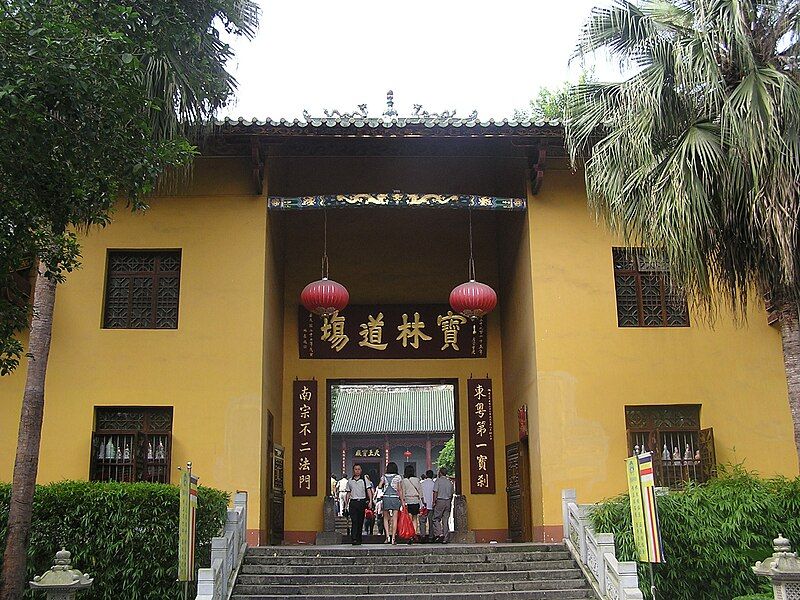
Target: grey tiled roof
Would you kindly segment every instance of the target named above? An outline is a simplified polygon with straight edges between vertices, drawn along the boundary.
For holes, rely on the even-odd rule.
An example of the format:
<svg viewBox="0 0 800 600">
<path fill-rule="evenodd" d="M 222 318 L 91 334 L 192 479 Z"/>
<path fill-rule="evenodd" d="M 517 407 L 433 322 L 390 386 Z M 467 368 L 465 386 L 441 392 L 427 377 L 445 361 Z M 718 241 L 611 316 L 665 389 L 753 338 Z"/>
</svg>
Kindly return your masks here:
<svg viewBox="0 0 800 600">
<path fill-rule="evenodd" d="M 400 129 L 410 126 L 421 126 L 431 128 L 459 128 L 486 129 L 507 127 L 525 129 L 560 128 L 564 125 L 560 120 L 542 121 L 518 121 L 511 119 L 498 119 L 478 120 L 466 118 L 450 117 L 446 118 L 424 117 L 395 117 L 391 118 L 375 117 L 321 117 L 308 120 L 302 119 L 246 119 L 241 117 L 237 119 L 227 117 L 221 120 L 215 120 L 214 124 L 221 127 L 230 126 L 259 127 L 270 126 L 274 127 L 319 128 L 343 128 L 352 127 L 356 128 L 391 129 L 395 128 Z"/>
<path fill-rule="evenodd" d="M 340 388 L 336 403 L 335 419 L 331 427 L 331 434 L 380 433 L 445 432 L 454 432 L 454 398 L 452 386 L 359 386 Z"/>
</svg>

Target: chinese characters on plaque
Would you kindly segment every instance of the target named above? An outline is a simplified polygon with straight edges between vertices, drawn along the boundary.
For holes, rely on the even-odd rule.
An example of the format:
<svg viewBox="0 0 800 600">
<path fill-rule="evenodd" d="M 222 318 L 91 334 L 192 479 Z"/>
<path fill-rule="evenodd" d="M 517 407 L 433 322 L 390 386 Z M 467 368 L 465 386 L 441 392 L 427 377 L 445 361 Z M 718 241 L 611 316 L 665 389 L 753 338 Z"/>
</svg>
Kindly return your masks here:
<svg viewBox="0 0 800 600">
<path fill-rule="evenodd" d="M 360 448 L 355 450 L 354 455 L 356 457 L 381 457 L 381 450 L 377 448 Z"/>
<path fill-rule="evenodd" d="M 455 312 L 447 305 L 353 305 L 328 317 L 314 315 L 301 306 L 299 310 L 299 346 L 301 359 L 378 359 L 485 358 L 487 345 L 486 319 L 482 318 L 471 321 Z"/>
<path fill-rule="evenodd" d="M 495 494 L 495 462 L 494 449 L 492 379 L 468 379 L 467 383 L 469 435 L 470 478 L 471 482 L 470 488 L 472 494 Z"/>
<path fill-rule="evenodd" d="M 300 380 L 293 382 L 293 439 L 292 492 L 293 496 L 317 496 L 317 380 Z"/>
</svg>

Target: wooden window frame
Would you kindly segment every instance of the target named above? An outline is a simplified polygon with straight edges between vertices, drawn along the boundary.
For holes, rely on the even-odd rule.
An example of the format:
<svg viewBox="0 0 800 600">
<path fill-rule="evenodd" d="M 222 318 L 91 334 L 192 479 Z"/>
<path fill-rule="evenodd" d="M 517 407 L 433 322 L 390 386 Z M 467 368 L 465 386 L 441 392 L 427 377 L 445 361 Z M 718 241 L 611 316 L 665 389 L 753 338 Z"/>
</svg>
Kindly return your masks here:
<svg viewBox="0 0 800 600">
<path fill-rule="evenodd" d="M 681 405 L 634 405 L 625 407 L 627 447 L 627 456 L 635 455 L 637 446 L 643 452 L 641 441 L 646 440 L 646 449 L 652 453 L 655 480 L 656 486 L 675 488 L 683 487 L 688 480 L 702 483 L 716 475 L 716 460 L 714 444 L 713 428 L 702 428 L 700 424 L 701 404 L 685 404 Z M 677 446 L 679 458 L 664 459 L 663 446 L 667 442 L 667 449 L 674 456 L 675 440 L 682 440 Z M 692 458 L 687 460 L 684 455 L 686 442 L 689 442 Z M 694 457 L 699 450 L 700 455 L 699 460 Z"/>
<path fill-rule="evenodd" d="M 102 324 L 103 329 L 177 329 L 179 317 L 180 289 L 180 279 L 182 268 L 182 251 L 178 249 L 164 250 L 121 250 L 115 249 L 108 251 L 107 255 Z M 109 293 L 111 281 L 116 278 L 124 278 L 131 281 L 136 278 L 146 278 L 152 280 L 152 295 L 149 319 L 146 326 L 138 326 L 133 323 L 133 285 L 129 285 L 127 305 L 127 314 L 124 325 L 111 325 L 109 313 Z M 168 326 L 159 326 L 158 322 L 159 300 L 159 289 L 160 281 L 165 278 L 177 278 L 177 286 L 175 290 L 176 300 L 176 312 L 174 321 Z M 153 270 L 141 271 L 121 271 L 111 272 L 111 261 L 114 255 L 151 255 L 155 258 Z M 178 265 L 177 270 L 161 271 L 161 260 L 168 256 L 177 259 Z"/>
<path fill-rule="evenodd" d="M 172 446 L 172 432 L 174 413 L 172 406 L 135 407 L 119 406 L 95 407 L 95 425 L 92 434 L 89 477 L 89 481 L 104 481 L 170 483 Z M 140 427 L 132 425 L 126 428 L 103 428 L 99 426 L 99 419 L 103 413 L 113 412 L 138 413 L 142 415 Z M 99 458 L 101 444 L 104 448 L 110 439 L 119 446 L 120 439 L 124 441 L 129 449 L 129 458 Z M 158 447 L 153 457 L 148 456 L 148 445 L 155 441 L 164 443 L 164 459 L 158 458 Z M 169 412 L 169 428 L 159 427 L 152 422 L 157 415 L 162 418 Z"/>
<path fill-rule="evenodd" d="M 614 270 L 615 292 L 617 307 L 617 322 L 619 328 L 633 328 L 637 327 L 658 328 L 690 327 L 690 321 L 687 302 L 685 297 L 682 293 L 679 298 L 675 297 L 681 292 L 674 291 L 670 294 L 670 276 L 668 270 L 664 269 L 642 268 L 642 258 L 647 250 L 642 248 L 612 247 L 612 262 Z M 645 311 L 645 299 L 643 291 L 642 276 L 646 274 L 657 276 L 659 284 L 659 292 L 660 322 L 656 324 L 646 322 Z M 621 319 L 620 306 L 620 281 L 621 277 L 633 277 L 635 282 L 637 313 L 637 323 L 623 323 Z M 628 253 L 632 268 L 618 268 L 618 253 Z M 678 302 L 680 303 L 681 311 L 670 309 Z M 670 302 L 670 296 L 675 298 L 675 302 Z M 681 319 L 680 323 L 672 321 L 676 319 Z"/>
</svg>

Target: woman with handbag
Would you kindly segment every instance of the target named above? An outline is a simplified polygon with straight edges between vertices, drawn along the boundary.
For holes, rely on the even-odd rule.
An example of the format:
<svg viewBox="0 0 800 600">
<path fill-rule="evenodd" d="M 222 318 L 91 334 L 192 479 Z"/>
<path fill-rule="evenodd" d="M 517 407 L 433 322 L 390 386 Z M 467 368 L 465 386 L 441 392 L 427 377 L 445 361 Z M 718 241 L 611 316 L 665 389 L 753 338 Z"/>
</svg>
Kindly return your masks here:
<svg viewBox="0 0 800 600">
<path fill-rule="evenodd" d="M 407 509 L 414 526 L 414 537 L 418 537 L 420 532 L 419 525 L 419 518 L 422 490 L 420 479 L 415 476 L 413 465 L 406 465 L 404 472 L 404 478 L 402 481 L 402 489 Z"/>
<path fill-rule="evenodd" d="M 402 480 L 398 473 L 398 468 L 396 462 L 389 462 L 386 467 L 386 471 L 379 484 L 378 488 L 383 490 L 382 503 L 382 510 L 384 521 L 384 527 L 386 535 L 386 544 L 396 544 L 397 524 L 401 506 L 405 505 L 401 482 Z"/>
</svg>

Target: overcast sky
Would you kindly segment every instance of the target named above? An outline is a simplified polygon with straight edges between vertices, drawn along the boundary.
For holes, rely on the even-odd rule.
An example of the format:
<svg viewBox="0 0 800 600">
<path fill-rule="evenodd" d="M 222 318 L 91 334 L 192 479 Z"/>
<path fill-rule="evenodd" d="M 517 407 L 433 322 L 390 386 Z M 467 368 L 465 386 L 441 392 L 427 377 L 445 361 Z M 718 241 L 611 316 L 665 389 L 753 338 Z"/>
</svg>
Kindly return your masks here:
<svg viewBox="0 0 800 600">
<path fill-rule="evenodd" d="M 394 90 L 396 110 L 406 116 L 417 102 L 433 113 L 455 108 L 462 117 L 477 108 L 481 119 L 509 117 L 515 108 L 524 108 L 540 86 L 557 86 L 566 80 L 575 80 L 582 69 L 579 61 L 567 64 L 582 24 L 593 6 L 608 3 L 603 0 L 393 0 L 259 0 L 262 9 L 261 26 L 254 41 L 235 41 L 237 56 L 231 67 L 240 84 L 237 99 L 222 115 L 251 118 L 300 118 L 304 108 L 319 116 L 324 108 L 351 111 L 360 103 L 367 103 L 370 115 L 379 116 L 385 108 L 386 90 Z M 612 77 L 615 70 L 603 65 L 596 72 L 601 78 Z"/>
</svg>

